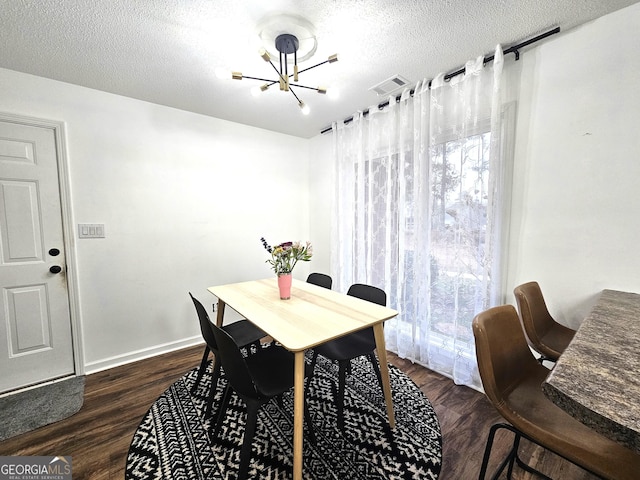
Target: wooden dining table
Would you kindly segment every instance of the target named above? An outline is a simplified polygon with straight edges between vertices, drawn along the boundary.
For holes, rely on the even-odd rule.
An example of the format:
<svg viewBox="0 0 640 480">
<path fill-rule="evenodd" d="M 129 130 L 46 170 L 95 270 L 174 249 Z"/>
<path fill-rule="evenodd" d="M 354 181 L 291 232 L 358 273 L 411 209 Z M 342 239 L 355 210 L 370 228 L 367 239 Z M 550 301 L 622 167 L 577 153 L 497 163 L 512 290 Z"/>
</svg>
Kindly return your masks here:
<svg viewBox="0 0 640 480">
<path fill-rule="evenodd" d="M 293 453 L 293 480 L 302 480 L 303 454 L 305 351 L 315 346 L 365 328 L 372 327 L 376 342 L 376 349 L 379 360 L 388 419 L 391 428 L 395 428 L 395 421 L 384 337 L 383 322 L 396 316 L 398 312 L 390 308 L 294 279 L 290 299 L 280 300 L 276 278 L 264 279 L 209 287 L 208 291 L 218 298 L 217 325 L 222 325 L 226 305 L 263 330 L 276 341 L 294 354 L 294 430 Z"/>
<path fill-rule="evenodd" d="M 640 455 L 640 294 L 604 289 L 590 314 L 582 323 L 571 342 L 562 354 L 542 386 L 544 393 L 555 403 L 577 419 L 601 434 L 624 445 Z"/>
</svg>

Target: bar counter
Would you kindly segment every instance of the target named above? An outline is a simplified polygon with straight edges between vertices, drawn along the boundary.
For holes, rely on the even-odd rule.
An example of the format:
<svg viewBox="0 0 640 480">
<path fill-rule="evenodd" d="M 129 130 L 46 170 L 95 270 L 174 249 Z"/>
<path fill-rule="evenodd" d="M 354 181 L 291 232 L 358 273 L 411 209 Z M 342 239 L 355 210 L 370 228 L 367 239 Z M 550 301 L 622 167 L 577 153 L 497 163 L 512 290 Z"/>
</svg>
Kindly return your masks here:
<svg viewBox="0 0 640 480">
<path fill-rule="evenodd" d="M 544 393 L 556 404 L 580 421 L 605 436 L 621 443 L 640 454 L 640 295 L 612 290 L 604 290 L 594 308 L 579 328 L 574 338 L 560 358 L 542 386 Z"/>
</svg>

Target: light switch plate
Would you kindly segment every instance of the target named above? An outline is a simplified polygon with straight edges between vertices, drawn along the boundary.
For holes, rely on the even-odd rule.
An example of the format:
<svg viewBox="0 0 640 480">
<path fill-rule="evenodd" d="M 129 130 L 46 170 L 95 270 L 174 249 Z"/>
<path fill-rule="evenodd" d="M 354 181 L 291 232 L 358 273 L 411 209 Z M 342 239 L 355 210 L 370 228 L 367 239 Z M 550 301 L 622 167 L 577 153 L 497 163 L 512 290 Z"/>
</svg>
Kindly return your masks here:
<svg viewBox="0 0 640 480">
<path fill-rule="evenodd" d="M 78 224 L 78 238 L 105 238 L 105 228 L 104 224 Z"/>
</svg>

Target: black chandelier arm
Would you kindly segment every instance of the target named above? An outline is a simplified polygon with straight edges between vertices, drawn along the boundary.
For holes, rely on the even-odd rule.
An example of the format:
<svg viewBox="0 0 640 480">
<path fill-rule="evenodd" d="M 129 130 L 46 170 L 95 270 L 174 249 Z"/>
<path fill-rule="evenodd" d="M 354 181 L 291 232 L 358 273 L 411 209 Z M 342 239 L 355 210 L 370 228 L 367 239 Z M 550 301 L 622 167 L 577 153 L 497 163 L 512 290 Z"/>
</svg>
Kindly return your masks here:
<svg viewBox="0 0 640 480">
<path fill-rule="evenodd" d="M 242 75 L 242 78 L 245 79 L 257 80 L 259 81 L 268 82 L 270 86 L 278 82 L 276 79 L 276 81 L 269 79 L 244 75 Z"/>
<path fill-rule="evenodd" d="M 259 81 L 266 82 L 268 88 L 279 82 L 277 80 L 265 79 L 265 78 L 243 75 L 242 78 L 245 79 L 257 80 Z M 294 86 L 294 87 L 307 89 L 317 91 L 321 89 L 317 87 L 313 87 L 294 83 L 289 83 L 290 87 Z M 288 76 L 291 77 L 292 75 Z"/>
<path fill-rule="evenodd" d="M 322 65 L 329 62 L 329 60 L 326 60 L 322 62 L 312 66 L 306 68 L 301 70 L 299 70 L 298 74 L 300 74 L 304 72 L 312 69 Z"/>
<path fill-rule="evenodd" d="M 303 103 L 296 94 L 293 90 L 294 89 L 289 88 L 289 90 L 293 95 L 296 99 L 299 105 Z"/>
<path fill-rule="evenodd" d="M 332 63 L 338 60 L 336 55 L 329 57 L 328 59 L 317 64 L 298 71 L 298 75 L 304 72 L 312 69 L 327 63 Z"/>
<path fill-rule="evenodd" d="M 299 84 L 291 83 L 288 85 L 307 89 L 311 90 L 318 91 L 321 90 L 317 87 L 312 87 Z"/>
</svg>

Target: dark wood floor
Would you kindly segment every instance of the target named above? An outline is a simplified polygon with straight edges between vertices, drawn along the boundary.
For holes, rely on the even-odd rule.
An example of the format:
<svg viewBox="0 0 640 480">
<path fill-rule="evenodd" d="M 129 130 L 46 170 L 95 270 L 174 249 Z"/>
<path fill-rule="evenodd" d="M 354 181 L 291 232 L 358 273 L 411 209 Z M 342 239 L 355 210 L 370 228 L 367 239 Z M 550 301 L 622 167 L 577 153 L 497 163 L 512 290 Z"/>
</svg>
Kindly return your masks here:
<svg viewBox="0 0 640 480">
<path fill-rule="evenodd" d="M 86 379 L 85 401 L 81 410 L 70 418 L 25 434 L 0 442 L 0 456 L 25 455 L 71 455 L 73 459 L 73 480 L 122 480 L 130 441 L 141 419 L 155 399 L 172 383 L 185 373 L 199 364 L 202 348 L 197 346 L 90 375 Z M 464 480 L 477 478 L 489 426 L 501 419 L 484 395 L 470 388 L 456 385 L 447 378 L 390 354 L 389 360 L 411 377 L 433 404 L 441 424 L 443 439 L 443 465 L 440 480 Z M 523 445 L 522 458 L 554 479 L 571 480 L 590 480 L 596 478 L 564 460 L 537 447 Z M 494 449 L 496 458 L 507 450 L 511 440 L 506 435 L 498 435 Z M 533 477 L 517 469 L 513 478 L 524 480 Z"/>
</svg>

